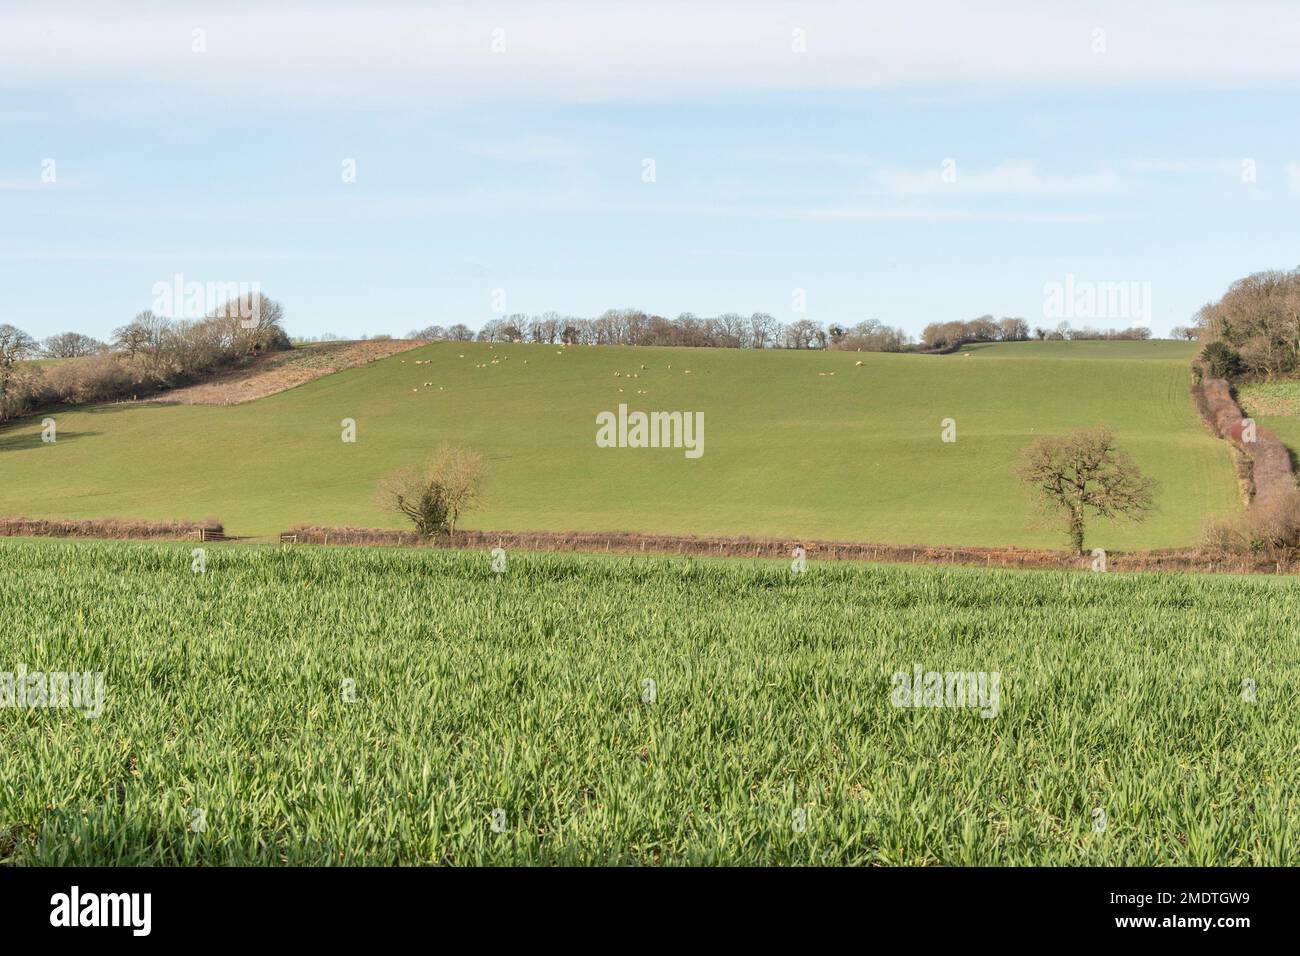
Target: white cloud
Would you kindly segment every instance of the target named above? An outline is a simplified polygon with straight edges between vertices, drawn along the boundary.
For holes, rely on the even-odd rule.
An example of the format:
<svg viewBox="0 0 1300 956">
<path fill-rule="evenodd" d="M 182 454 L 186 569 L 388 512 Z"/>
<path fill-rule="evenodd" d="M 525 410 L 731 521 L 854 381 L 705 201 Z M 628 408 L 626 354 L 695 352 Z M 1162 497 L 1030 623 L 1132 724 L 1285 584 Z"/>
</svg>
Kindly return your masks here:
<svg viewBox="0 0 1300 956">
<path fill-rule="evenodd" d="M 249 104 L 280 100 L 331 107 L 461 103 L 483 99 L 590 101 L 778 90 L 854 90 L 907 87 L 961 90 L 1034 86 L 1095 87 L 1247 87 L 1300 85 L 1300 6 L 1269 0 L 1189 3 L 1172 0 L 1100 0 L 1083 13 L 1031 0 L 972 3 L 955 0 L 918 0 L 895 4 L 730 0 L 560 0 L 547 4 L 492 2 L 424 8 L 411 3 L 318 4 L 264 7 L 249 2 L 116 4 L 84 1 L 58 5 L 9 0 L 0 18 L 0 85 L 44 90 L 62 82 L 88 94 L 124 83 L 146 85 L 154 92 L 196 89 L 243 97 Z M 807 53 L 792 53 L 790 39 L 795 28 L 807 31 Z M 190 51 L 195 28 L 206 31 L 206 53 Z M 1093 30 L 1106 31 L 1106 53 L 1093 53 Z M 495 29 L 504 30 L 505 53 L 490 51 Z"/>
<path fill-rule="evenodd" d="M 580 158 L 584 153 L 576 145 L 558 137 L 545 135 L 533 135 L 494 139 L 480 138 L 465 140 L 460 143 L 460 149 L 471 155 L 494 160 L 527 163 L 566 163 Z"/>
<path fill-rule="evenodd" d="M 899 198 L 922 196 L 978 197 L 983 196 L 1041 197 L 1093 197 L 1113 193 L 1119 184 L 1119 177 L 1110 170 L 1073 176 L 1049 176 L 1041 174 L 1033 161 L 1014 161 L 1003 163 L 989 169 L 966 169 L 960 161 L 954 161 L 953 175 L 945 179 L 942 165 L 937 161 L 932 169 L 916 170 L 889 168 L 878 171 L 875 176 L 876 182 L 887 192 Z"/>
<path fill-rule="evenodd" d="M 1284 171 L 1286 175 L 1289 189 L 1294 192 L 1300 193 L 1300 164 L 1294 163 L 1289 163 L 1284 166 Z"/>
<path fill-rule="evenodd" d="M 1214 175 L 1229 175 L 1240 176 L 1243 158 L 1232 159 L 1200 159 L 1196 158 L 1166 159 L 1157 158 L 1128 160 L 1124 163 L 1125 167 L 1141 173 L 1167 174 Z"/>
</svg>

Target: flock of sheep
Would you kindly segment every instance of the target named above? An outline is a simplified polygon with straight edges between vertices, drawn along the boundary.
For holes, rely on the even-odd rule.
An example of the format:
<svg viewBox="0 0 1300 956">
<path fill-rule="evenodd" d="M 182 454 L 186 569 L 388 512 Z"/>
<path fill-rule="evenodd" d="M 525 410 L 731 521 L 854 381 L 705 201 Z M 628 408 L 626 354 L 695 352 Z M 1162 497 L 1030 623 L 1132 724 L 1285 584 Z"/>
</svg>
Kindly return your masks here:
<svg viewBox="0 0 1300 956">
<path fill-rule="evenodd" d="M 475 369 L 483 369 L 498 365 L 510 359 L 509 354 L 492 358 L 490 362 L 476 364 Z M 614 378 L 626 378 L 639 379 L 639 372 L 629 372 L 613 371 Z M 415 360 L 413 364 L 418 365 L 432 365 L 432 359 L 425 360 Z M 819 371 L 818 376 L 835 376 L 835 371 Z M 636 389 L 636 395 L 642 395 L 649 394 L 647 389 Z M 646 364 L 639 365 L 641 372 L 650 370 Z M 430 388 L 435 384 L 431 382 L 423 382 L 423 387 Z M 688 375 L 692 374 L 692 370 L 684 369 L 683 374 Z M 565 350 L 561 349 L 556 351 L 556 355 L 563 355 Z M 458 358 L 462 359 L 466 358 L 465 353 L 459 353 Z M 855 362 L 855 366 L 863 366 L 864 362 L 860 361 Z M 672 364 L 667 364 L 667 370 L 672 371 Z M 412 392 L 418 393 L 420 388 L 412 388 Z M 620 387 L 617 392 L 624 393 L 625 389 Z M 443 386 L 437 386 L 439 391 L 445 390 Z M 523 364 L 528 365 L 528 359 L 523 359 Z M 489 350 L 494 350 L 494 346 L 489 344 Z M 406 364 L 406 360 L 402 359 L 400 364 Z"/>
</svg>

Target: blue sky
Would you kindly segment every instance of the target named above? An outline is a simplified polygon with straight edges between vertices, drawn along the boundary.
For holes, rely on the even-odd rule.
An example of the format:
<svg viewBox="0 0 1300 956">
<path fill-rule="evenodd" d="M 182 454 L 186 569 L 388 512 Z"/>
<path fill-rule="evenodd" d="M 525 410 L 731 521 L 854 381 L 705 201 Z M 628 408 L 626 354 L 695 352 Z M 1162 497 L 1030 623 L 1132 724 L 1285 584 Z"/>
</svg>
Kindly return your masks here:
<svg viewBox="0 0 1300 956">
<path fill-rule="evenodd" d="M 0 318 L 39 336 L 72 329 L 103 337 L 151 304 L 158 281 L 253 282 L 283 303 L 294 335 L 400 333 L 434 323 L 482 325 L 501 289 L 509 312 L 593 315 L 614 306 L 668 314 L 766 311 L 790 321 L 794 289 L 804 289 L 809 317 L 830 323 L 876 318 L 916 333 L 927 323 L 994 313 L 1044 324 L 1045 285 L 1062 281 L 1150 283 L 1152 329 L 1162 335 L 1247 272 L 1300 265 L 1299 7 L 1283 3 L 1083 4 L 1011 3 L 609 3 L 283 4 L 73 4 L 6 3 L 0 19 Z M 342 181 L 347 159 L 356 161 L 356 182 Z M 54 182 L 42 182 L 43 162 L 54 160 Z"/>
</svg>

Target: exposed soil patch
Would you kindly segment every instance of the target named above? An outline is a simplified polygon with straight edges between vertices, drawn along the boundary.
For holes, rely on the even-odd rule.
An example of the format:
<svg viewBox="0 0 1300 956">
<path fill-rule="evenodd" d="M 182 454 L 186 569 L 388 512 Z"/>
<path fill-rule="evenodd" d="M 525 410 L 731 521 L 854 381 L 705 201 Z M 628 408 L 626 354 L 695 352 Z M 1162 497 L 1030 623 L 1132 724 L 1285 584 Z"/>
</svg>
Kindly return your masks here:
<svg viewBox="0 0 1300 956">
<path fill-rule="evenodd" d="M 221 373 L 206 382 L 161 392 L 146 401 L 176 404 L 233 405 L 269 396 L 336 372 L 366 364 L 426 344 L 415 340 L 375 340 L 367 341 L 310 344 L 285 352 L 270 353 L 259 357 L 247 365 Z"/>
</svg>

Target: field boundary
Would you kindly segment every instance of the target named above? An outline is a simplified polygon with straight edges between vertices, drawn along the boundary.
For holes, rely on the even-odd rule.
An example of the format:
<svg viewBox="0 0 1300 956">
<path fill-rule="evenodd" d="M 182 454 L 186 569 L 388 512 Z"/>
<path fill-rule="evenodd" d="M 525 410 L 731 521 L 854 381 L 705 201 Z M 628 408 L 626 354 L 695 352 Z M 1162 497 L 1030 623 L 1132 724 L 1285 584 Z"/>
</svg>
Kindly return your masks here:
<svg viewBox="0 0 1300 956">
<path fill-rule="evenodd" d="M 191 538 L 202 540 L 227 540 L 221 523 L 215 520 L 202 522 L 184 521 L 154 522 L 113 519 L 40 519 L 15 516 L 0 516 L 0 536 L 125 539 L 130 540 L 171 540 Z"/>
<path fill-rule="evenodd" d="M 1094 558 L 1060 551 L 1013 548 L 908 546 L 801 539 L 656 535 L 627 532 L 575 532 L 457 531 L 450 535 L 428 536 L 400 530 L 299 525 L 279 536 L 285 545 L 420 547 L 463 549 L 503 548 L 521 551 L 675 555 L 759 558 L 793 560 L 795 549 L 803 547 L 806 559 L 975 566 L 980 567 L 1091 570 Z M 1260 573 L 1277 571 L 1274 564 L 1264 561 L 1214 559 L 1194 549 L 1169 549 L 1165 550 L 1106 553 L 1107 570 L 1198 571 L 1228 573 Z"/>
<path fill-rule="evenodd" d="M 946 565 L 998 568 L 1090 570 L 1095 557 L 1062 551 L 1005 547 L 948 547 L 829 541 L 813 539 L 672 535 L 656 535 L 632 532 L 518 531 L 457 531 L 450 535 L 428 536 L 401 530 L 301 525 L 279 535 L 280 545 L 390 547 L 480 550 L 498 547 L 518 551 L 717 557 L 793 560 L 799 547 L 807 560 Z M 41 519 L 0 515 L 0 536 L 84 539 L 235 541 L 218 521 L 197 522 L 187 521 L 155 522 L 112 519 Z M 1233 573 L 1277 573 L 1274 562 L 1238 557 L 1211 556 L 1196 549 L 1161 550 L 1105 553 L 1106 570 Z"/>
<path fill-rule="evenodd" d="M 1257 426 L 1255 430 L 1255 442 L 1243 441 L 1246 419 L 1240 407 L 1232 396 L 1230 383 L 1225 379 L 1208 377 L 1208 369 L 1198 359 L 1193 363 L 1194 379 L 1191 389 L 1193 402 L 1205 423 L 1215 436 L 1227 442 L 1234 453 L 1239 481 L 1248 506 L 1266 506 L 1296 487 L 1289 450 L 1272 431 Z"/>
</svg>

